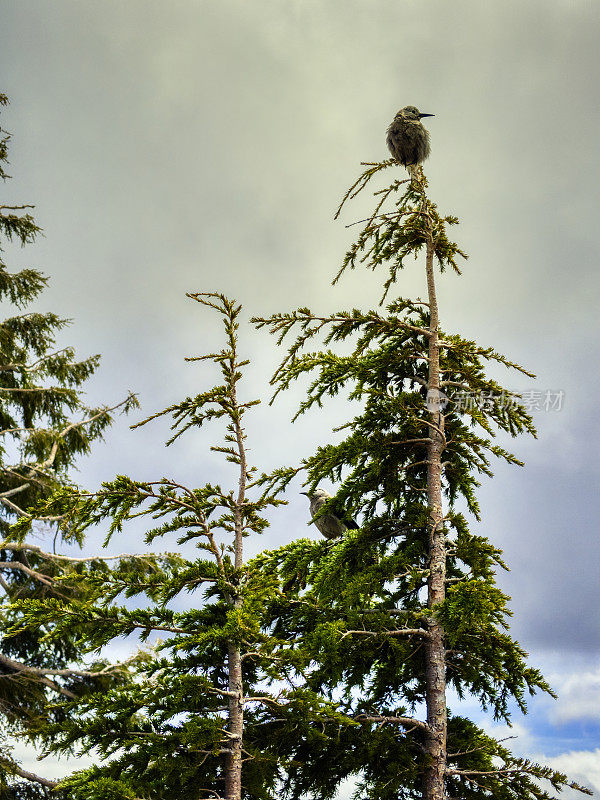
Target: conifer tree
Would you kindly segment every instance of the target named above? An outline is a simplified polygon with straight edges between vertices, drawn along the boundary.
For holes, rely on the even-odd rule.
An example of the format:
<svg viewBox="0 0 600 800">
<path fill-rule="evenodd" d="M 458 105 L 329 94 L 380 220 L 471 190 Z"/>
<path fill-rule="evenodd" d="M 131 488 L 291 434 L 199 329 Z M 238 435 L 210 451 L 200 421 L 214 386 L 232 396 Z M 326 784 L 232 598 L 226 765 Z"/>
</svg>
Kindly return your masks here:
<svg viewBox="0 0 600 800">
<path fill-rule="evenodd" d="M 244 538 L 259 534 L 268 526 L 263 512 L 282 503 L 275 493 L 259 488 L 247 458 L 245 415 L 258 401 L 241 400 L 239 386 L 246 361 L 239 356 L 237 335 L 240 307 L 222 295 L 201 293 L 188 296 L 218 312 L 225 326 L 226 346 L 218 352 L 188 360 L 212 362 L 221 369 L 221 383 L 150 417 L 140 425 L 165 414 L 172 418 L 173 435 L 167 444 L 210 423 L 219 422 L 225 427 L 225 440 L 209 448 L 232 464 L 235 474 L 233 489 L 211 481 L 195 489 L 167 477 L 148 482 L 120 476 L 93 494 L 67 488 L 55 493 L 37 513 L 60 517 L 62 527 L 81 536 L 90 525 L 108 524 L 108 538 L 127 536 L 128 521 L 148 517 L 153 521 L 145 537 L 148 544 L 173 535 L 179 547 L 194 542 L 199 555 L 170 554 L 152 574 L 128 563 L 107 571 L 93 564 L 63 578 L 62 586 L 69 590 L 70 599 L 28 600 L 15 604 L 16 634 L 46 625 L 48 642 L 74 629 L 80 645 L 93 651 L 127 635 L 162 636 L 143 662 L 138 660 L 134 680 L 60 705 L 62 717 L 43 732 L 49 753 L 95 751 L 101 762 L 62 781 L 60 786 L 72 800 L 103 800 L 131 798 L 194 800 L 254 798 L 264 800 L 271 797 L 280 772 L 276 741 L 269 746 L 265 731 L 278 727 L 282 714 L 293 724 L 308 704 L 311 717 L 318 717 L 319 705 L 289 686 L 294 698 L 287 697 L 288 675 L 301 669 L 292 643 L 277 640 L 262 624 L 263 612 L 278 594 L 275 578 L 243 560 Z M 326 719 L 336 714 L 327 703 L 321 712 Z M 131 601 L 116 602 L 121 593 Z"/>
<path fill-rule="evenodd" d="M 0 297 L 10 315 L 0 320 L 0 590 L 5 608 L 0 614 L 0 710 L 3 734 L 0 738 L 0 762 L 8 773 L 19 774 L 23 772 L 10 756 L 10 747 L 3 735 L 10 733 L 34 737 L 43 717 L 53 713 L 47 710 L 47 700 L 60 696 L 73 698 L 110 680 L 109 674 L 96 675 L 105 665 L 91 671 L 71 670 L 70 664 L 77 654 L 76 644 L 68 629 L 51 643 L 43 641 L 42 632 L 29 631 L 7 639 L 4 634 L 14 620 L 7 603 L 24 598 L 37 598 L 40 602 L 58 595 L 56 579 L 75 558 L 61 556 L 53 519 L 38 521 L 35 543 L 15 539 L 10 532 L 11 524 L 27 515 L 30 509 L 66 482 L 79 456 L 88 453 L 93 442 L 102 438 L 116 408 L 126 411 L 137 403 L 132 395 L 114 407 L 89 407 L 83 402 L 82 387 L 98 366 L 99 355 L 78 362 L 72 347 L 56 348 L 56 338 L 69 321 L 54 314 L 26 310 L 37 299 L 48 281 L 37 269 L 27 268 L 12 274 L 4 262 L 4 253 L 11 243 L 23 246 L 33 242 L 40 231 L 31 213 L 32 205 L 0 204 Z M 10 134 L 0 129 L 0 177 L 6 182 Z M 63 537 L 72 542 L 78 539 L 65 529 Z M 32 789 L 25 789 L 15 796 L 30 797 Z M 8 103 L 7 97 L 0 93 L 0 107 Z M 45 549 L 39 541 L 45 537 L 49 541 Z M 10 796 L 6 785 L 0 791 Z"/>
<path fill-rule="evenodd" d="M 320 513 L 349 511 L 362 525 L 335 541 L 302 539 L 261 558 L 265 570 L 277 573 L 289 596 L 279 598 L 270 609 L 276 634 L 293 642 L 311 668 L 304 673 L 301 688 L 335 704 L 340 717 L 312 730 L 282 725 L 278 732 L 280 756 L 287 761 L 286 797 L 332 799 L 342 779 L 354 776 L 359 782 L 355 798 L 449 800 L 547 800 L 566 784 L 585 791 L 554 770 L 514 755 L 471 721 L 447 709 L 447 687 L 474 698 L 499 721 L 510 722 L 513 705 L 525 713 L 527 694 L 552 691 L 540 672 L 527 664 L 524 649 L 507 633 L 508 597 L 495 585 L 495 570 L 504 566 L 500 550 L 483 535 L 471 533 L 462 505 L 478 520 L 480 511 L 476 496 L 479 475 L 491 476 L 491 456 L 519 465 L 517 457 L 494 441 L 496 434 L 535 434 L 533 422 L 518 395 L 485 374 L 489 363 L 532 375 L 499 353 L 441 327 L 436 291 L 436 273 L 448 269 L 458 272 L 463 252 L 447 233 L 457 218 L 441 214 L 429 197 L 422 170 L 412 183 L 396 179 L 376 193 L 376 206 L 346 256 L 334 282 L 349 268 L 387 269 L 382 304 L 395 287 L 408 261 L 422 257 L 427 299 L 394 298 L 384 312 L 354 310 L 321 316 L 306 308 L 253 320 L 283 340 L 290 336 L 292 342 L 273 379 L 276 395 L 302 376 L 313 377 L 297 415 L 321 406 L 325 399 L 343 393 L 361 404 L 361 411 L 336 429 L 343 433 L 342 442 L 322 446 L 302 463 L 311 491 L 323 480 L 341 483 L 336 496 Z M 376 175 L 398 163 L 392 160 L 369 165 L 345 196 L 342 206 L 365 189 Z M 297 466 L 265 480 L 270 487 L 286 485 L 299 470 Z M 328 346 L 352 342 L 351 354 L 340 355 Z M 326 348 L 309 353 L 302 349 L 323 337 Z"/>
<path fill-rule="evenodd" d="M 63 597 L 15 600 L 13 635 L 40 634 L 49 647 L 67 632 L 91 652 L 129 634 L 169 636 L 135 664 L 135 678 L 56 705 L 61 718 L 45 720 L 43 735 L 50 753 L 96 751 L 102 762 L 59 783 L 70 800 L 177 797 L 183 799 L 266 800 L 275 796 L 333 798 L 342 779 L 358 777 L 357 797 L 379 798 L 550 800 L 545 780 L 558 790 L 568 782 L 565 775 L 511 754 L 505 746 L 447 707 L 446 686 L 473 696 L 499 720 L 510 721 L 512 703 L 525 712 L 527 694 L 552 691 L 506 628 L 508 598 L 495 586 L 495 570 L 503 565 L 501 553 L 485 536 L 472 534 L 459 503 L 478 519 L 477 476 L 491 474 L 490 455 L 518 464 L 518 458 L 494 441 L 495 434 L 534 433 L 532 420 L 516 394 L 485 375 L 489 362 L 526 372 L 494 350 L 441 329 L 436 297 L 436 269 L 456 269 L 462 253 L 446 231 L 457 219 L 439 214 L 422 175 L 413 185 L 397 179 L 379 194 L 376 207 L 340 269 L 388 267 L 384 298 L 395 285 L 406 258 L 423 253 L 427 300 L 395 298 L 384 312 L 352 310 L 319 317 L 306 308 L 255 321 L 280 337 L 297 334 L 273 381 L 278 393 L 306 374 L 314 377 L 298 413 L 304 413 L 344 390 L 362 404 L 360 413 L 341 426 L 343 441 L 322 447 L 298 466 L 257 477 L 247 463 L 243 418 L 255 401 L 241 403 L 237 390 L 244 364 L 237 352 L 238 307 L 221 295 L 197 294 L 192 298 L 217 310 L 226 325 L 227 347 L 203 358 L 220 366 L 223 383 L 160 412 L 173 417 L 173 439 L 216 419 L 226 422 L 225 442 L 211 448 L 233 463 L 238 473 L 234 490 L 211 483 L 193 489 L 169 478 L 144 483 L 121 476 L 93 494 L 65 487 L 43 502 L 34 516 L 57 517 L 62 530 L 80 537 L 90 525 L 109 523 L 109 538 L 121 535 L 127 521 L 148 515 L 159 522 L 147 532 L 148 543 L 173 534 L 180 545 L 196 540 L 201 558 L 172 555 L 145 567 L 143 559 L 121 561 L 111 570 L 102 562 L 86 563 L 58 578 Z M 265 530 L 264 510 L 281 503 L 279 492 L 303 469 L 312 488 L 324 479 L 340 482 L 340 491 L 321 513 L 351 511 L 362 524 L 338 540 L 302 540 L 243 563 L 242 538 Z M 305 354 L 301 348 L 323 333 L 326 344 L 355 342 L 350 356 L 327 349 Z M 359 194 L 379 172 L 396 163 L 371 164 L 344 198 Z M 23 518 L 13 531 L 18 538 L 27 531 L 31 520 Z M 180 610 L 186 594 L 198 590 L 190 609 Z"/>
</svg>

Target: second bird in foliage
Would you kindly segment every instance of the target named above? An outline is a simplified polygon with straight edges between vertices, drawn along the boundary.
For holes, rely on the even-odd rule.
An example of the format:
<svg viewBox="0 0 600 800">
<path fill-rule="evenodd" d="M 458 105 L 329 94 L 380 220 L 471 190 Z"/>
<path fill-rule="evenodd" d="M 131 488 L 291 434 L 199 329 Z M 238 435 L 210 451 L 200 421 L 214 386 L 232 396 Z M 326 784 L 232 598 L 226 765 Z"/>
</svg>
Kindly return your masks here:
<svg viewBox="0 0 600 800">
<path fill-rule="evenodd" d="M 399 111 L 387 130 L 387 145 L 393 157 L 406 167 L 412 178 L 415 167 L 423 163 L 428 157 L 430 153 L 430 146 L 429 133 L 421 122 L 421 118 L 435 115 L 420 112 L 415 106 L 406 106 Z"/>
<path fill-rule="evenodd" d="M 357 529 L 358 525 L 353 519 L 344 517 L 343 519 L 332 513 L 327 513 L 317 516 L 322 508 L 332 497 L 325 489 L 316 489 L 313 493 L 305 492 L 300 493 L 308 497 L 310 502 L 310 512 L 315 525 L 322 535 L 328 538 L 337 538 L 343 535 L 347 529 Z"/>
</svg>

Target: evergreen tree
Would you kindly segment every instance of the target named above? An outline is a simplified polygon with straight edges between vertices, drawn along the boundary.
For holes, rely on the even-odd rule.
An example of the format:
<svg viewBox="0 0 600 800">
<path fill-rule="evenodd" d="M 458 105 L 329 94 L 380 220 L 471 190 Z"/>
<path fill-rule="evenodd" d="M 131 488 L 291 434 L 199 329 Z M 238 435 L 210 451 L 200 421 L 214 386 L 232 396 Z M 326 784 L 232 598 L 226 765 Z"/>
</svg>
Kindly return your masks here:
<svg viewBox="0 0 600 800">
<path fill-rule="evenodd" d="M 219 352 L 188 360 L 214 362 L 221 370 L 222 382 L 147 419 L 168 415 L 173 419 L 171 442 L 214 421 L 225 426 L 225 440 L 209 448 L 233 464 L 236 475 L 233 489 L 210 482 L 195 489 L 169 478 L 141 482 L 122 475 L 92 494 L 65 488 L 46 501 L 40 513 L 60 517 L 63 528 L 81 536 L 90 525 L 109 524 L 108 538 L 125 535 L 127 521 L 147 517 L 158 522 L 146 532 L 147 543 L 174 535 L 179 546 L 196 543 L 198 557 L 169 556 L 152 574 L 131 563 L 121 564 L 109 571 L 94 564 L 64 577 L 61 585 L 69 591 L 69 599 L 28 600 L 15 603 L 16 635 L 45 626 L 49 642 L 74 629 L 80 645 L 92 651 L 130 634 L 167 636 L 137 666 L 134 680 L 60 705 L 61 718 L 43 732 L 49 753 L 96 751 L 102 762 L 65 780 L 59 785 L 74 800 L 175 797 L 179 800 L 270 798 L 280 772 L 276 741 L 267 747 L 266 731 L 278 727 L 282 714 L 291 721 L 304 716 L 307 703 L 312 717 L 318 716 L 319 705 L 287 685 L 288 675 L 301 669 L 292 643 L 277 640 L 262 624 L 263 611 L 278 593 L 275 577 L 243 561 L 243 545 L 246 536 L 259 535 L 268 525 L 263 512 L 283 502 L 272 492 L 259 489 L 248 461 L 244 417 L 257 402 L 240 400 L 239 385 L 246 362 L 238 353 L 237 328 L 241 308 L 222 295 L 200 293 L 188 296 L 220 313 L 226 331 L 226 346 Z M 327 703 L 320 713 L 329 718 L 334 712 Z M 117 603 L 120 593 L 132 601 Z"/>
<path fill-rule="evenodd" d="M 306 374 L 314 377 L 298 413 L 303 413 L 345 390 L 362 410 L 341 427 L 342 442 L 324 446 L 298 466 L 258 477 L 247 464 L 243 416 L 256 401 L 240 402 L 237 389 L 245 362 L 238 357 L 237 328 L 240 308 L 219 294 L 190 295 L 218 312 L 225 323 L 227 345 L 222 351 L 202 357 L 221 367 L 222 383 L 161 412 L 173 417 L 173 439 L 216 419 L 226 423 L 225 441 L 211 448 L 234 464 L 238 476 L 233 490 L 211 483 L 192 489 L 173 479 L 140 482 L 121 476 L 91 494 L 72 487 L 60 489 L 14 527 L 14 537 L 26 535 L 33 517 L 57 518 L 61 531 L 80 538 L 90 525 L 109 523 L 109 541 L 131 519 L 148 516 L 158 522 L 147 531 L 147 542 L 175 534 L 179 545 L 195 541 L 202 554 L 198 558 L 124 559 L 111 568 L 99 560 L 80 564 L 56 579 L 61 593 L 44 601 L 18 597 L 12 605 L 13 636 L 36 635 L 49 648 L 68 633 L 80 649 L 95 651 L 128 634 L 168 635 L 135 663 L 135 678 L 55 703 L 56 717 L 43 720 L 42 735 L 49 753 L 96 751 L 103 761 L 58 784 L 71 800 L 190 798 L 266 800 L 275 796 L 333 798 L 342 780 L 353 775 L 361 781 L 356 796 L 378 798 L 545 800 L 566 784 L 581 789 L 560 773 L 516 756 L 469 720 L 447 709 L 446 685 L 475 698 L 499 720 L 510 721 L 512 704 L 525 712 L 527 695 L 552 690 L 507 631 L 508 599 L 495 585 L 495 569 L 504 566 L 501 552 L 484 536 L 471 533 L 461 503 L 478 519 L 478 475 L 491 475 L 491 455 L 518 464 L 518 458 L 493 440 L 496 434 L 535 433 L 532 421 L 518 396 L 485 374 L 488 363 L 526 372 L 494 350 L 441 329 L 436 296 L 436 269 L 456 269 L 463 254 L 446 231 L 457 219 L 439 214 L 422 175 L 412 185 L 396 179 L 379 194 L 376 207 L 340 269 L 388 267 L 384 298 L 393 288 L 406 259 L 423 253 L 427 300 L 394 299 L 383 312 L 354 310 L 321 317 L 305 308 L 255 321 L 283 338 L 296 335 L 273 380 L 278 393 Z M 242 539 L 265 530 L 264 511 L 281 503 L 280 492 L 303 469 L 312 490 L 324 479 L 340 482 L 340 491 L 319 513 L 352 513 L 362 524 L 336 540 L 300 540 L 245 563 Z M 354 342 L 349 356 L 328 349 L 305 354 L 301 348 L 323 333 L 326 345 Z M 394 161 L 370 165 L 345 197 L 354 197 Z M 190 607 L 181 611 L 186 593 L 203 592 Z"/>
<path fill-rule="evenodd" d="M 23 246 L 33 242 L 40 230 L 30 212 L 33 206 L 2 204 L 0 208 L 0 298 L 11 315 L 0 321 L 0 590 L 5 606 L 0 615 L 0 706 L 4 733 L 17 733 L 34 737 L 42 718 L 48 715 L 47 701 L 58 696 L 73 698 L 112 679 L 108 673 L 97 677 L 97 669 L 79 671 L 68 668 L 77 655 L 76 643 L 68 630 L 51 642 L 44 641 L 42 632 L 29 631 L 7 639 L 4 634 L 15 619 L 6 604 L 24 598 L 35 598 L 41 602 L 61 595 L 56 583 L 67 565 L 78 560 L 57 554 L 57 530 L 52 519 L 40 520 L 36 528 L 36 543 L 15 539 L 10 530 L 11 524 L 27 515 L 30 508 L 65 483 L 78 457 L 89 452 L 92 442 L 102 438 L 116 408 L 126 411 L 137 403 L 132 395 L 116 406 L 89 408 L 82 399 L 82 387 L 98 366 L 99 355 L 78 362 L 72 347 L 56 349 L 56 338 L 69 321 L 54 314 L 26 310 L 39 296 L 48 281 L 38 270 L 29 268 L 11 274 L 4 262 L 4 253 L 10 242 Z M 6 182 L 9 134 L 0 129 L 0 177 Z M 0 762 L 9 774 L 23 772 L 11 759 L 8 742 L 3 740 Z M 62 538 L 73 543 L 78 538 L 65 529 Z M 42 536 L 50 542 L 45 550 L 39 543 Z M 7 105 L 7 96 L 0 94 L 0 106 Z M 29 789 L 16 796 L 29 797 Z M 0 790 L 9 798 L 6 786 Z"/>
<path fill-rule="evenodd" d="M 323 479 L 340 482 L 339 491 L 322 513 L 349 511 L 363 523 L 336 541 L 301 540 L 260 558 L 266 571 L 278 574 L 290 597 L 278 599 L 270 608 L 277 636 L 292 642 L 310 665 L 300 688 L 333 703 L 342 716 L 318 728 L 281 726 L 278 735 L 280 756 L 288 761 L 287 797 L 333 798 L 341 780 L 354 775 L 360 781 L 355 798 L 448 800 L 453 799 L 546 800 L 568 782 L 565 775 L 513 755 L 504 745 L 447 707 L 446 688 L 451 686 L 460 697 L 473 696 L 498 720 L 510 722 L 512 704 L 526 712 L 526 695 L 552 691 L 538 670 L 527 664 L 525 651 L 507 632 L 508 599 L 495 584 L 495 569 L 504 566 L 500 550 L 484 536 L 471 533 L 461 502 L 478 521 L 480 512 L 476 496 L 479 475 L 491 475 L 491 456 L 519 465 L 518 458 L 494 441 L 496 434 L 535 434 L 533 423 L 519 396 L 485 374 L 489 363 L 532 375 L 494 350 L 441 328 L 436 291 L 436 271 L 459 270 L 460 247 L 448 237 L 448 229 L 458 219 L 442 215 L 426 194 L 426 180 L 421 170 L 412 183 L 398 179 L 376 193 L 376 206 L 345 258 L 335 281 L 349 268 L 387 269 L 383 303 L 409 259 L 423 255 L 427 300 L 393 299 L 385 312 L 352 310 L 319 317 L 306 308 L 253 321 L 278 336 L 279 343 L 291 335 L 292 343 L 273 379 L 277 394 L 305 375 L 313 379 L 297 414 L 304 413 L 343 391 L 362 405 L 360 413 L 336 429 L 344 433 L 341 443 L 324 445 L 302 463 L 311 492 Z M 341 204 L 360 193 L 378 173 L 398 163 L 391 160 L 367 166 Z M 351 354 L 342 356 L 329 348 L 306 353 L 303 348 L 322 335 L 325 345 L 353 342 Z M 299 471 L 296 467 L 264 481 L 271 487 L 282 487 Z"/>
</svg>

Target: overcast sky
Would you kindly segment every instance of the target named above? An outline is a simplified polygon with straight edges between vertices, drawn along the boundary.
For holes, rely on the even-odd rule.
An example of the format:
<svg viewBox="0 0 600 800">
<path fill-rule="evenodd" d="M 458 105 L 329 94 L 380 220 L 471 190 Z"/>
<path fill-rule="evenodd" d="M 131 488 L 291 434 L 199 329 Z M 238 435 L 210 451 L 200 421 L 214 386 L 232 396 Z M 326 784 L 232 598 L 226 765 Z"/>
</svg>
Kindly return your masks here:
<svg viewBox="0 0 600 800">
<path fill-rule="evenodd" d="M 90 388 L 90 402 L 113 402 L 133 388 L 147 414 L 206 386 L 207 372 L 182 360 L 220 343 L 216 319 L 184 296 L 185 291 L 221 290 L 245 304 L 246 318 L 305 305 L 320 311 L 377 304 L 382 276 L 359 272 L 332 288 L 329 283 L 354 232 L 343 225 L 361 217 L 359 205 L 339 223 L 332 220 L 338 201 L 365 161 L 386 159 L 385 130 L 398 108 L 410 103 L 431 114 L 432 155 L 426 167 L 433 199 L 462 220 L 456 236 L 470 256 L 462 278 L 445 273 L 439 288 L 442 326 L 492 346 L 538 373 L 536 382 L 505 376 L 508 385 L 527 390 L 565 392 L 561 410 L 535 413 L 540 439 L 514 443 L 526 469 L 504 467 L 482 488 L 483 531 L 503 548 L 512 571 L 500 580 L 513 599 L 513 631 L 562 694 L 559 702 L 533 701 L 530 717 L 518 718 L 516 750 L 545 757 L 600 790 L 600 718 L 598 478 L 598 248 L 600 104 L 597 91 L 599 23 L 598 3 L 581 0 L 486 1 L 408 0 L 214 0 L 103 0 L 0 0 L 0 90 L 12 99 L 0 121 L 12 133 L 11 182 L 1 188 L 6 202 L 32 202 L 45 235 L 34 247 L 8 253 L 9 268 L 34 265 L 52 277 L 39 307 L 74 318 L 64 343 L 75 344 L 81 354 L 103 353 L 102 367 Z M 199 484 L 222 472 L 196 438 L 164 452 L 165 425 L 131 432 L 123 421 L 81 467 L 80 482 L 93 486 L 119 472 L 142 478 L 169 475 Z M 296 397 L 289 396 L 271 410 L 260 406 L 249 429 L 254 458 L 261 468 L 290 463 L 310 453 L 346 412 L 343 404 L 289 426 Z M 278 360 L 273 341 L 247 326 L 241 347 L 254 359 L 246 394 L 268 399 L 267 380 Z M 271 547 L 307 534 L 305 503 L 296 486 L 263 542 Z M 398 292 L 413 297 L 424 292 L 422 269 L 415 266 L 404 274 Z"/>
</svg>

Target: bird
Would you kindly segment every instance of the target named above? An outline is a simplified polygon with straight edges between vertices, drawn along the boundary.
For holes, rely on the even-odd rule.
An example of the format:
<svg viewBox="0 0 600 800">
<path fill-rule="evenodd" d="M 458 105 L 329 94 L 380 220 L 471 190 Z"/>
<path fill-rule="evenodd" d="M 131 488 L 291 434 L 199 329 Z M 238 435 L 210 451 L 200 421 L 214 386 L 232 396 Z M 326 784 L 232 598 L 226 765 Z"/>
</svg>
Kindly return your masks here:
<svg viewBox="0 0 600 800">
<path fill-rule="evenodd" d="M 421 122 L 422 118 L 435 115 L 421 112 L 414 106 L 404 106 L 396 115 L 387 130 L 387 145 L 391 155 L 405 167 L 413 180 L 416 167 L 424 162 L 430 154 L 430 146 L 429 133 Z"/>
<path fill-rule="evenodd" d="M 358 525 L 353 519 L 341 518 L 332 513 L 326 513 L 314 519 L 326 502 L 333 498 L 325 489 L 316 489 L 313 493 L 305 492 L 300 493 L 307 496 L 310 502 L 310 512 L 315 525 L 322 535 L 330 539 L 338 538 L 344 534 L 347 529 L 358 529 Z"/>
</svg>

